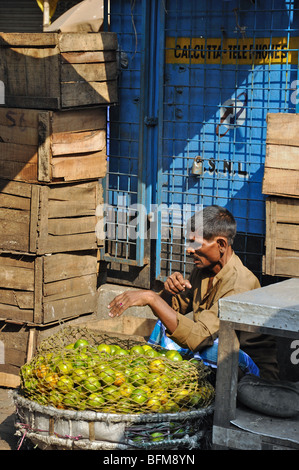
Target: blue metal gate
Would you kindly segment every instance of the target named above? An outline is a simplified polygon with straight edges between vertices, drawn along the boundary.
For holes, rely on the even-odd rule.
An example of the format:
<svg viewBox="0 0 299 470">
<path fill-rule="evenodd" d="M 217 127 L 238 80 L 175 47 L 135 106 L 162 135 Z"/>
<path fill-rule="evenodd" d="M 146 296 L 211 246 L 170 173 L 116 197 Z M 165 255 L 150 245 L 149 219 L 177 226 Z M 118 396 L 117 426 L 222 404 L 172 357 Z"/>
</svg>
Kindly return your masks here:
<svg viewBox="0 0 299 470">
<path fill-rule="evenodd" d="M 159 20 L 160 12 L 164 13 L 160 0 L 134 0 L 128 1 L 112 0 L 109 14 L 106 19 L 106 24 L 110 23 L 110 30 L 118 33 L 120 53 L 119 105 L 110 109 L 109 126 L 109 169 L 106 181 L 105 200 L 109 207 L 109 214 L 105 216 L 108 221 L 108 235 L 105 249 L 100 258 L 112 265 L 119 264 L 130 279 L 130 266 L 134 271 L 134 280 L 139 270 L 144 270 L 147 274 L 139 279 L 139 285 L 148 286 L 152 274 L 151 255 L 153 251 L 153 245 L 148 234 L 148 225 L 151 206 L 155 201 L 157 185 L 157 176 L 158 100 L 157 90 L 162 86 L 160 68 L 163 72 L 163 50 L 158 52 L 155 46 L 158 35 L 164 39 L 164 23 Z M 124 276 L 119 277 L 114 273 L 115 281 L 124 281 Z M 139 214 L 140 208 L 144 209 Z"/>
<path fill-rule="evenodd" d="M 172 0 L 165 3 L 165 68 L 164 73 L 162 141 L 160 146 L 158 184 L 159 203 L 177 207 L 217 204 L 227 207 L 236 217 L 239 234 L 234 247 L 249 268 L 261 278 L 265 225 L 265 205 L 262 190 L 263 167 L 265 156 L 266 128 L 266 117 L 268 112 L 295 112 L 296 106 L 294 90 L 297 86 L 298 50 L 298 2 L 295 8 L 295 0 L 266 0 L 262 2 L 251 0 L 212 0 L 192 1 Z M 164 279 L 173 269 L 188 273 L 192 266 L 185 257 L 184 245 L 178 239 L 172 240 L 175 220 L 168 219 L 168 235 L 164 240 L 161 236 L 157 245 L 157 255 L 162 261 L 157 265 L 156 278 Z"/>
<path fill-rule="evenodd" d="M 176 269 L 188 275 L 192 267 L 185 255 L 182 225 L 187 211 L 194 211 L 199 205 L 220 204 L 232 211 L 237 220 L 239 234 L 234 247 L 247 266 L 261 278 L 265 225 L 265 206 L 262 185 L 266 135 L 266 116 L 268 112 L 296 112 L 298 56 L 298 7 L 295 0 L 192 0 L 188 2 L 180 0 L 111 0 L 110 29 L 118 33 L 121 50 L 126 53 L 128 64 L 120 74 L 120 106 L 111 110 L 110 129 L 109 178 L 107 182 L 107 199 L 115 208 L 117 230 L 113 241 L 106 250 L 105 259 L 140 266 L 150 262 L 155 264 L 152 277 L 163 280 Z M 156 214 L 158 223 L 154 247 L 151 239 L 147 258 L 145 251 L 145 240 L 140 238 L 133 240 L 128 238 L 130 220 L 126 219 L 121 207 L 122 196 L 128 205 L 138 201 L 145 206 L 147 213 L 153 213 L 153 203 L 164 210 Z M 122 235 L 117 234 L 124 227 Z"/>
</svg>

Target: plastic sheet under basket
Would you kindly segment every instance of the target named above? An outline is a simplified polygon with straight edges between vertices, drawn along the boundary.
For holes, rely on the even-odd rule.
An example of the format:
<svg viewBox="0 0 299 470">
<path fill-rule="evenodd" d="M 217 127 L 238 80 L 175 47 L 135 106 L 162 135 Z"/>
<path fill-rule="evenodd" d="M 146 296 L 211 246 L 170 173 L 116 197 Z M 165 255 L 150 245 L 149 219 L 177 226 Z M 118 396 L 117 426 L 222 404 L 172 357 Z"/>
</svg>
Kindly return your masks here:
<svg viewBox="0 0 299 470">
<path fill-rule="evenodd" d="M 159 319 L 154 328 L 148 341 L 151 344 L 159 345 L 166 349 L 174 349 L 182 354 L 191 356 L 198 360 L 202 360 L 204 364 L 213 368 L 217 368 L 218 346 L 218 337 L 214 342 L 214 344 L 210 347 L 205 348 L 199 352 L 193 352 L 189 349 L 185 349 L 181 347 L 166 335 L 166 331 L 165 327 Z M 246 374 L 252 374 L 257 376 L 261 375 L 259 369 L 252 359 L 243 351 L 239 349 L 239 366 L 242 371 Z"/>
</svg>

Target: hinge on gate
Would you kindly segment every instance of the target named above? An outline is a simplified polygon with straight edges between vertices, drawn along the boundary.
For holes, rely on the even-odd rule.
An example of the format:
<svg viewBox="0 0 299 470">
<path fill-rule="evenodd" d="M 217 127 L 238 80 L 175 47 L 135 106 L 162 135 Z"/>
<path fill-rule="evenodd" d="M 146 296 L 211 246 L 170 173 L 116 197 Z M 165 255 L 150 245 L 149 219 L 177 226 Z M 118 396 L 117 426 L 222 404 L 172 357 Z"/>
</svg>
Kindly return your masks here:
<svg viewBox="0 0 299 470">
<path fill-rule="evenodd" d="M 145 125 L 149 127 L 153 127 L 157 125 L 158 123 L 158 119 L 159 118 L 155 117 L 146 116 L 144 120 Z"/>
</svg>

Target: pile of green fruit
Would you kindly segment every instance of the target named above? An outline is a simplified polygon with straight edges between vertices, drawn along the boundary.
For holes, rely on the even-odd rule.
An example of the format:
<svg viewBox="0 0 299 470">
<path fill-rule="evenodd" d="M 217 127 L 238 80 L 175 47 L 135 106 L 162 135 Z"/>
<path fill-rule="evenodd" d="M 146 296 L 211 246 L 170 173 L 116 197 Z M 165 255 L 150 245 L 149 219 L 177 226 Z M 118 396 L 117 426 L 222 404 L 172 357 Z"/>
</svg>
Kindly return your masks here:
<svg viewBox="0 0 299 470">
<path fill-rule="evenodd" d="M 86 339 L 82 338 L 59 349 L 39 353 L 29 362 L 22 367 L 20 372 L 21 382 L 21 391 L 24 396 L 41 404 L 72 410 L 93 410 L 108 413 L 172 413 L 200 408 L 209 405 L 214 397 L 214 388 L 206 379 L 201 369 L 201 363 L 195 360 L 186 360 L 176 351 L 163 350 L 159 351 L 147 344 L 141 345 L 135 345 L 127 349 L 115 344 L 101 343 L 97 345 L 92 344 Z"/>
</svg>

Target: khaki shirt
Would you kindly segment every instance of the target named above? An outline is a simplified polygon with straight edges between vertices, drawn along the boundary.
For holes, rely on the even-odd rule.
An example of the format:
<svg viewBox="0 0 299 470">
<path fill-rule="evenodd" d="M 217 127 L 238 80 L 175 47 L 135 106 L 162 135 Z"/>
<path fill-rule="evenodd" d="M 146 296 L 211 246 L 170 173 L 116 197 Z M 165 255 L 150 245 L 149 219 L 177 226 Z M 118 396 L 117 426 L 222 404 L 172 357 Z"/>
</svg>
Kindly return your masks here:
<svg viewBox="0 0 299 470">
<path fill-rule="evenodd" d="M 239 257 L 234 252 L 230 259 L 213 279 L 212 286 L 208 290 L 209 274 L 195 267 L 189 278 L 192 288 L 177 296 L 172 296 L 170 304 L 177 313 L 178 325 L 174 332 L 168 336 L 183 347 L 187 347 L 193 351 L 199 351 L 203 348 L 212 345 L 219 332 L 218 299 L 255 289 L 260 287 L 260 283 L 254 274 L 244 266 Z M 260 335 L 249 333 L 239 332 L 240 346 L 257 364 L 264 378 L 277 378 L 277 368 L 275 340 L 268 335 Z M 193 319 L 184 315 L 193 312 Z"/>
</svg>

